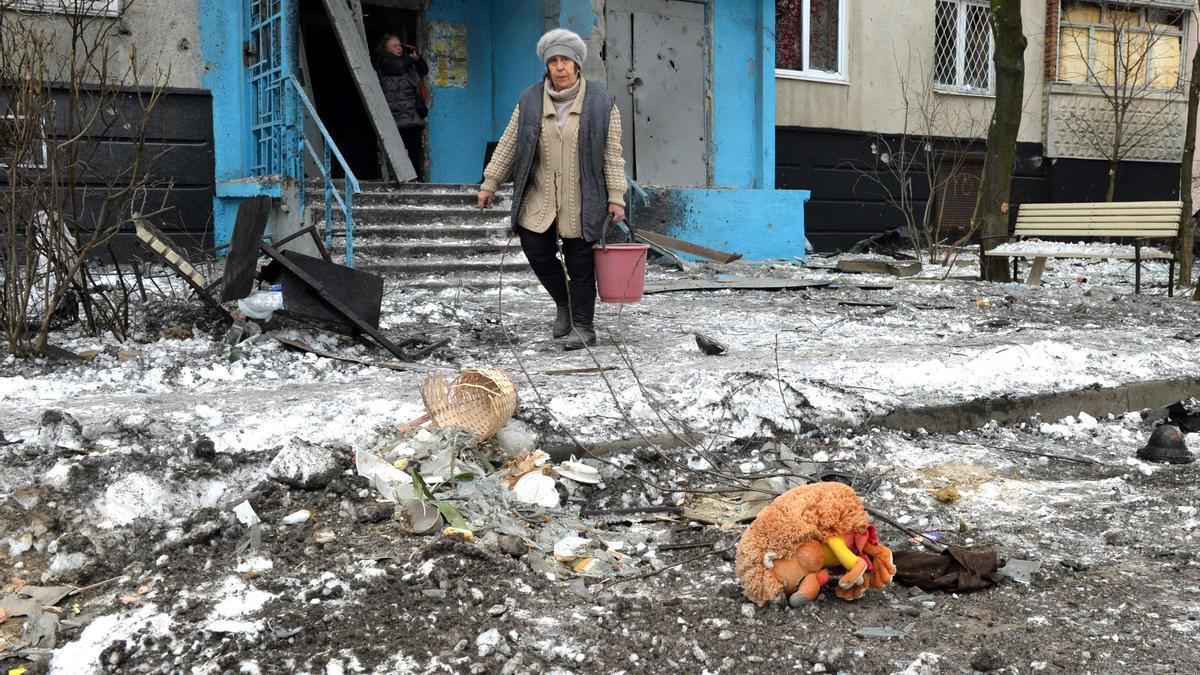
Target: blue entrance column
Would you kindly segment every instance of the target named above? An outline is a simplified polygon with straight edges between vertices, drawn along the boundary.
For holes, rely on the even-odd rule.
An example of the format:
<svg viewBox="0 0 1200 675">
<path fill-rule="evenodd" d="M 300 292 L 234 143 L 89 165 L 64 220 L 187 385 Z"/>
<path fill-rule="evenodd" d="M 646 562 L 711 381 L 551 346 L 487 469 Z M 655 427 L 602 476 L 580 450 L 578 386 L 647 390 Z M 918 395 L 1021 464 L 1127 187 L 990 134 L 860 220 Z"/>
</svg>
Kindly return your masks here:
<svg viewBox="0 0 1200 675">
<path fill-rule="evenodd" d="M 214 242 L 219 246 L 229 243 L 238 205 L 246 198 L 264 195 L 290 202 L 282 206 L 284 216 L 298 218 L 302 209 L 303 164 L 299 159 L 301 126 L 296 102 L 287 86 L 287 78 L 297 72 L 298 0 L 211 0 L 199 4 L 201 45 L 206 71 L 202 83 L 213 95 L 216 194 L 213 207 Z"/>
</svg>

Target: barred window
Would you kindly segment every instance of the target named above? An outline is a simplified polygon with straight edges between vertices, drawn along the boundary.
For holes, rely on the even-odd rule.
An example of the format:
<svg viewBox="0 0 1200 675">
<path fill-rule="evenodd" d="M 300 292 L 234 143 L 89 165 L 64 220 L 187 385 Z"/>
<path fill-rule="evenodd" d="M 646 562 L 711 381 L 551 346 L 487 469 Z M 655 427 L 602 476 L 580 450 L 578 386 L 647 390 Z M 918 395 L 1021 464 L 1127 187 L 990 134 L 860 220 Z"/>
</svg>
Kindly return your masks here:
<svg viewBox="0 0 1200 675">
<path fill-rule="evenodd" d="M 80 13 L 85 15 L 104 16 L 119 16 L 122 9 L 123 0 L 12 0 L 7 8 L 22 11 L 42 12 L 47 13 L 70 14 Z"/>
<path fill-rule="evenodd" d="M 994 44 L 989 18 L 989 4 L 983 0 L 937 0 L 935 20 L 935 47 L 934 80 L 935 86 L 942 90 L 975 93 L 991 93 L 993 86 L 993 66 L 992 59 Z"/>
<path fill-rule="evenodd" d="M 776 0 L 776 74 L 829 79 L 845 79 L 846 46 L 846 21 L 845 0 Z"/>
<path fill-rule="evenodd" d="M 1058 80 L 1100 86 L 1133 87 L 1168 90 L 1182 87 L 1184 37 L 1186 33 L 1186 14 L 1181 11 L 1147 7 L 1115 7 L 1094 2 L 1064 2 L 1060 16 L 1059 39 Z"/>
</svg>

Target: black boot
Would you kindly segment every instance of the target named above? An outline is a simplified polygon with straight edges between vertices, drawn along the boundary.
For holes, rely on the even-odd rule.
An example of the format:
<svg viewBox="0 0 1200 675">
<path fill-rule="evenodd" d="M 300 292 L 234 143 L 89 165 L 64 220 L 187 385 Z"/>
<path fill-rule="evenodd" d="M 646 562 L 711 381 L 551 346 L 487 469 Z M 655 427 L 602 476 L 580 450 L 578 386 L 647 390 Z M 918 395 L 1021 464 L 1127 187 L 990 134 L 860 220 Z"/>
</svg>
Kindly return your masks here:
<svg viewBox="0 0 1200 675">
<path fill-rule="evenodd" d="M 582 326 L 575 323 L 570 334 L 564 342 L 563 346 L 565 351 L 570 351 L 582 349 L 586 346 L 592 347 L 597 345 L 597 338 L 593 326 Z"/>
<path fill-rule="evenodd" d="M 572 311 L 572 329 L 564 344 L 564 350 L 576 350 L 597 345 L 597 340 L 593 324 L 595 309 L 596 291 L 593 271 L 592 276 L 583 279 L 573 278 L 569 281 L 570 295 L 570 304 Z"/>
<path fill-rule="evenodd" d="M 570 316 L 570 309 L 566 306 L 558 306 L 556 310 L 556 316 L 552 328 L 552 337 L 558 339 L 566 337 L 570 334 L 572 326 Z"/>
</svg>

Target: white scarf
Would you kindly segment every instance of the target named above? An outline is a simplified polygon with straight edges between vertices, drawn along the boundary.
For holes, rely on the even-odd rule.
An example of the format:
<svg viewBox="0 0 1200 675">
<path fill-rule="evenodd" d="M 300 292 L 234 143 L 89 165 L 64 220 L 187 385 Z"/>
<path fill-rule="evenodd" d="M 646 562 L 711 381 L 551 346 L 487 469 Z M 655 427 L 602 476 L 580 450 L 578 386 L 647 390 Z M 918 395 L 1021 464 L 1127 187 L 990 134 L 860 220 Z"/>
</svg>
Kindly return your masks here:
<svg viewBox="0 0 1200 675">
<path fill-rule="evenodd" d="M 550 79 L 546 78 L 544 86 L 546 91 L 555 107 L 556 115 L 556 122 L 560 132 L 564 128 L 569 118 L 569 113 L 579 92 L 582 80 L 581 78 L 577 80 L 573 86 L 564 90 L 558 91 L 554 89 Z"/>
</svg>

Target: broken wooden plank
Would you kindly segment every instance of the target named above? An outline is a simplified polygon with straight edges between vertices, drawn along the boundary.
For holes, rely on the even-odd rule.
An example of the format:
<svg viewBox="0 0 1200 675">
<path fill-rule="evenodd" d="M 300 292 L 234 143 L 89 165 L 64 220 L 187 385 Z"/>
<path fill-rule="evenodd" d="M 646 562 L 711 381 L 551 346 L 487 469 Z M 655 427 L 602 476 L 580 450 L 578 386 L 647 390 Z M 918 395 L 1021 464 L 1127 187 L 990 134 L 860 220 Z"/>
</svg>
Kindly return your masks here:
<svg viewBox="0 0 1200 675">
<path fill-rule="evenodd" d="M 607 366 L 603 367 L 599 367 L 579 368 L 543 371 L 543 375 L 570 375 L 597 374 L 610 371 L 619 370 L 614 366 Z"/>
<path fill-rule="evenodd" d="M 916 276 L 922 269 L 921 262 L 901 263 L 895 263 L 879 260 L 864 259 L 860 260 L 850 259 L 844 259 L 837 263 L 835 270 L 840 272 L 857 273 L 884 274 L 900 277 Z"/>
<path fill-rule="evenodd" d="M 259 254 L 259 244 L 263 237 L 273 206 L 272 198 L 261 195 L 244 200 L 238 208 L 223 275 L 222 287 L 220 301 L 225 302 L 244 298 L 252 293 Z"/>
<path fill-rule="evenodd" d="M 717 262 L 724 263 L 732 262 L 742 258 L 741 254 L 721 251 L 653 232 L 638 230 L 636 236 L 648 243 L 686 253 Z"/>
<path fill-rule="evenodd" d="M 195 268 L 179 246 L 140 215 L 134 214 L 135 233 L 137 238 L 167 265 L 178 273 L 193 289 L 199 298 L 212 307 L 225 317 L 232 321 L 233 317 L 208 290 L 209 282 L 200 271 Z"/>
<path fill-rule="evenodd" d="M 879 291 L 894 290 L 894 286 L 889 285 L 867 284 L 861 284 L 847 283 L 843 281 L 833 281 L 829 287 L 832 290 L 840 290 L 849 289 L 865 291 Z"/>
<path fill-rule="evenodd" d="M 894 308 L 896 305 L 892 303 L 869 301 L 843 300 L 836 303 L 840 306 L 872 308 Z"/>
<path fill-rule="evenodd" d="M 322 0 L 326 9 L 370 119 L 398 181 L 403 182 L 416 178 L 416 174 L 390 111 L 376 73 L 371 64 L 369 49 L 358 27 L 356 19 L 345 0 Z"/>
<path fill-rule="evenodd" d="M 833 282 L 796 279 L 788 279 L 741 277 L 726 277 L 714 280 L 690 280 L 679 282 L 647 282 L 643 292 L 647 295 L 661 293 L 690 291 L 743 290 L 777 291 L 822 288 L 830 286 Z"/>
<path fill-rule="evenodd" d="M 645 238 L 640 236 L 641 232 L 636 232 L 635 237 L 648 245 L 652 250 L 673 263 L 682 271 L 690 271 L 694 264 L 681 258 L 674 250 L 656 244 Z"/>
<path fill-rule="evenodd" d="M 441 370 L 435 367 L 412 363 L 405 363 L 386 361 L 372 361 L 355 357 L 339 354 L 314 347 L 302 341 L 276 336 L 275 340 L 287 348 L 296 351 L 311 353 L 320 357 L 367 366 L 401 371 L 434 372 Z"/>
</svg>

